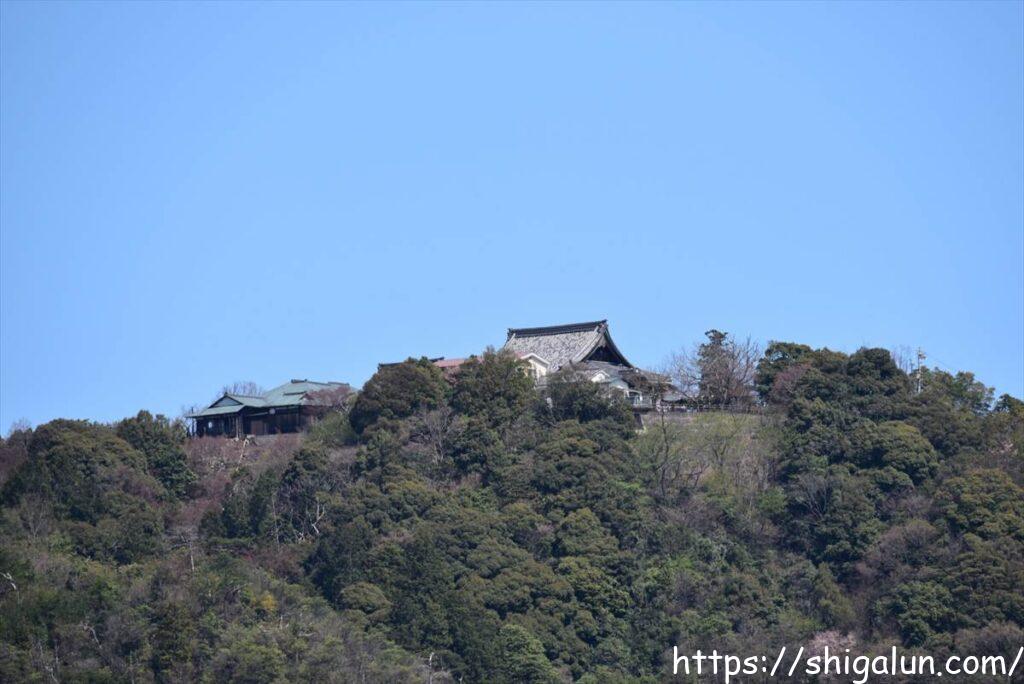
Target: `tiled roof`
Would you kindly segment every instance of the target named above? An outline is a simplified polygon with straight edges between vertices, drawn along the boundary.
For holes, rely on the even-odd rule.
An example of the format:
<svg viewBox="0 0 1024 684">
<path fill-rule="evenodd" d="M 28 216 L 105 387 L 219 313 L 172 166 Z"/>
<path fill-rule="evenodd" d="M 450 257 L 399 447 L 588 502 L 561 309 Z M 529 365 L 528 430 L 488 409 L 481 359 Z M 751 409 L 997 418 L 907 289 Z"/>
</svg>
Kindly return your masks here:
<svg viewBox="0 0 1024 684">
<path fill-rule="evenodd" d="M 551 370 L 555 371 L 566 364 L 583 362 L 598 348 L 607 347 L 612 355 L 622 360 L 626 366 L 631 366 L 614 345 L 608 333 L 607 320 L 546 327 L 524 328 L 509 328 L 505 348 L 520 356 L 533 353 L 548 362 Z"/>
<path fill-rule="evenodd" d="M 589 322 L 565 324 L 561 325 L 524 328 L 508 328 L 508 335 L 510 338 L 514 335 L 520 337 L 551 335 L 555 335 L 579 332 L 593 332 L 598 330 L 603 327 L 607 329 L 607 319 Z"/>
<path fill-rule="evenodd" d="M 629 367 L 603 361 L 587 361 L 573 366 L 574 370 L 581 373 L 586 377 L 591 378 L 602 372 L 608 377 L 612 379 L 618 378 L 624 381 L 631 387 L 657 386 L 664 387 L 671 387 L 671 380 L 667 376 L 633 367 Z"/>
<path fill-rule="evenodd" d="M 601 362 L 589 361 L 574 365 L 573 369 L 577 372 L 588 378 L 592 378 L 598 374 L 603 373 L 610 379 L 620 378 L 631 369 L 619 365 L 606 362 Z"/>
</svg>

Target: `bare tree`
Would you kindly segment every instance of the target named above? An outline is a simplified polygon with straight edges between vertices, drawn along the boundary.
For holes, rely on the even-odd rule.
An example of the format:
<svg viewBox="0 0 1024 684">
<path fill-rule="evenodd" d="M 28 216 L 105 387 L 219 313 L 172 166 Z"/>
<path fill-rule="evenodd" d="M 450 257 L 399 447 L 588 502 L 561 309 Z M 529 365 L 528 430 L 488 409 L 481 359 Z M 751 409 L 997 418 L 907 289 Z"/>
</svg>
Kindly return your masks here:
<svg viewBox="0 0 1024 684">
<path fill-rule="evenodd" d="M 890 356 L 898 368 L 908 375 L 913 374 L 917 367 L 917 357 L 913 349 L 905 345 L 900 345 L 890 349 Z"/>
<path fill-rule="evenodd" d="M 761 473 L 748 472 L 756 458 L 751 456 L 750 433 L 752 428 L 749 417 L 723 414 L 711 414 L 692 417 L 682 420 L 675 419 L 664 413 L 656 414 L 636 441 L 636 449 L 641 461 L 650 469 L 654 497 L 661 501 L 669 502 L 677 500 L 693 490 L 707 471 L 729 472 L 732 481 L 750 483 L 750 489 L 763 488 L 760 483 L 768 478 Z"/>
<path fill-rule="evenodd" d="M 677 421 L 670 421 L 664 413 L 657 415 L 647 429 L 641 434 L 636 443 L 636 448 L 641 458 L 651 468 L 653 493 L 659 501 L 669 503 L 678 500 L 696 486 L 710 465 L 706 455 L 691 447 L 688 438 L 688 426 Z"/>
<path fill-rule="evenodd" d="M 758 362 L 763 354 L 760 345 L 748 337 L 744 340 L 737 340 L 726 333 L 713 329 L 706 332 L 707 341 L 681 350 L 670 356 L 668 363 L 668 371 L 685 399 L 691 404 L 699 408 L 744 408 L 754 404 L 754 381 Z"/>
<path fill-rule="evenodd" d="M 261 396 L 266 393 L 263 387 L 252 381 L 236 381 L 226 385 L 222 389 L 221 394 L 232 394 L 244 396 Z"/>
<path fill-rule="evenodd" d="M 190 416 L 201 411 L 207 407 L 192 403 L 194 404 L 182 404 L 179 409 L 178 414 L 176 419 L 186 423 Z"/>
<path fill-rule="evenodd" d="M 185 549 L 187 553 L 189 562 L 190 570 L 193 575 L 196 571 L 196 556 L 201 548 L 197 525 L 192 525 L 184 524 L 173 528 L 170 540 L 170 545 L 172 549 Z"/>
<path fill-rule="evenodd" d="M 38 493 L 26 493 L 15 510 L 17 517 L 28 539 L 34 542 L 46 536 L 51 532 L 54 520 L 52 504 Z"/>
<path fill-rule="evenodd" d="M 351 387 L 347 383 L 319 390 L 306 393 L 306 401 L 312 413 L 318 418 L 322 418 L 330 413 L 346 413 L 350 407 L 355 394 Z"/>
<path fill-rule="evenodd" d="M 32 423 L 26 418 L 21 418 L 12 422 L 7 433 L 7 438 L 9 439 L 18 432 L 32 432 Z"/>
<path fill-rule="evenodd" d="M 451 442 L 458 434 L 461 426 L 455 413 L 447 405 L 438 409 L 430 410 L 422 409 L 417 413 L 411 437 L 413 441 L 426 447 L 432 462 L 436 465 L 442 461 L 447 453 Z"/>
<path fill-rule="evenodd" d="M 801 475 L 796 479 L 793 490 L 795 500 L 803 506 L 817 522 L 822 520 L 828 512 L 830 508 L 836 484 L 830 473 L 822 474 L 810 472 Z"/>
<path fill-rule="evenodd" d="M 28 448 L 32 435 L 31 426 L 25 421 L 16 421 L 12 426 L 6 439 L 0 438 L 0 485 L 4 484 L 21 466 L 28 458 Z"/>
</svg>

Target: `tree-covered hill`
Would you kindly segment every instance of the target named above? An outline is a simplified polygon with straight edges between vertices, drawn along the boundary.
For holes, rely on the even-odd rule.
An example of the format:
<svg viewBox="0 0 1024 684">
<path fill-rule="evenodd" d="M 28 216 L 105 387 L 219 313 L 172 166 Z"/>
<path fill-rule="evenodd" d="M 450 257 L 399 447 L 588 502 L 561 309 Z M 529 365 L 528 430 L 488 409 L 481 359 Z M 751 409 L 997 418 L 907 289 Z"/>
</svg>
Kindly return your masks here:
<svg viewBox="0 0 1024 684">
<path fill-rule="evenodd" d="M 867 654 L 898 645 L 931 653 L 1005 653 L 1024 636 L 1024 403 L 1006 395 L 998 400 L 972 376 L 922 368 L 908 375 L 885 350 L 863 349 L 851 355 L 775 342 L 744 373 L 723 360 L 727 345 L 696 356 L 694 386 L 716 410 L 648 416 L 641 431 L 630 408 L 594 384 L 559 374 L 538 392 L 513 356 L 489 351 L 447 378 L 425 359 L 382 367 L 347 410 L 331 413 L 306 434 L 245 442 L 188 438 L 181 424 L 144 412 L 113 425 L 61 420 L 11 433 L 1 445 L 0 680 L 13 681 L 655 682 L 669 679 L 672 646 L 760 655 L 783 645 L 832 643 Z"/>
</svg>

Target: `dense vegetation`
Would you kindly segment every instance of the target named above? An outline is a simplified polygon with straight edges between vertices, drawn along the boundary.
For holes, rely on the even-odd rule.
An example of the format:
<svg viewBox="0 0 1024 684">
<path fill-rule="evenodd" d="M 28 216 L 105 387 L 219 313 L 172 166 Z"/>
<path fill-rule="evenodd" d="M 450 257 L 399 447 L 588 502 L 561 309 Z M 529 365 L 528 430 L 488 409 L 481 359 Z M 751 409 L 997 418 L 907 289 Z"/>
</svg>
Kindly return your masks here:
<svg viewBox="0 0 1024 684">
<path fill-rule="evenodd" d="M 641 432 L 630 409 L 592 384 L 559 375 L 538 393 L 512 357 L 490 351 L 447 378 L 424 360 L 382 367 L 347 410 L 329 414 L 307 434 L 252 443 L 188 439 L 181 424 L 143 412 L 114 426 L 63 420 L 12 432 L 2 445 L 2 547 L 0 551 L 0 681 L 295 681 L 652 682 L 667 678 L 666 655 L 675 644 L 755 655 L 784 644 L 830 643 L 868 653 L 895 643 L 940 655 L 950 650 L 1005 654 L 1024 637 L 1024 403 L 1007 396 L 998 399 L 972 376 L 922 368 L 907 375 L 884 350 L 864 349 L 850 355 L 788 343 L 772 343 L 756 364 L 754 377 L 712 378 L 726 371 L 724 335 L 694 356 L 706 376 L 695 385 L 723 410 L 650 417 Z"/>
</svg>

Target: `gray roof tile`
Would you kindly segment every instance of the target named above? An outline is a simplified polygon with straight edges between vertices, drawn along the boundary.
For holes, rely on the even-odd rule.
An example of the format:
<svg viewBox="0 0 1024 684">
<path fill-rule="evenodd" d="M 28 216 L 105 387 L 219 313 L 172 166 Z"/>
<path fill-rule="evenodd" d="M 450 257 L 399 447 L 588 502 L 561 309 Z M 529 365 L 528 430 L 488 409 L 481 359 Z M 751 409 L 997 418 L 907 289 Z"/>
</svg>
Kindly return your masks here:
<svg viewBox="0 0 1024 684">
<path fill-rule="evenodd" d="M 549 369 L 553 372 L 568 364 L 582 362 L 597 349 L 603 346 L 610 348 L 617 357 L 621 358 L 625 366 L 631 366 L 616 348 L 609 335 L 607 320 L 534 328 L 510 328 L 504 348 L 520 356 L 535 354 L 549 364 Z"/>
</svg>

